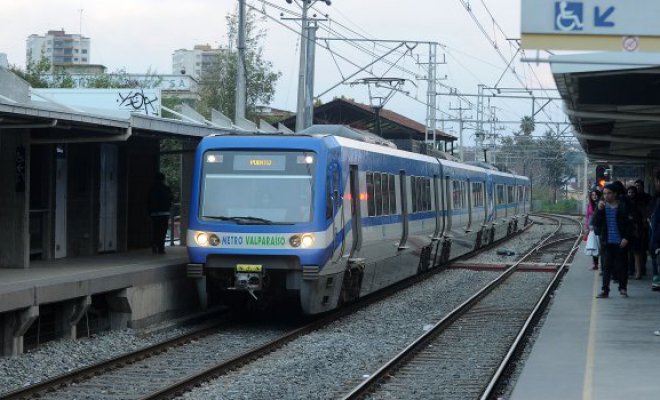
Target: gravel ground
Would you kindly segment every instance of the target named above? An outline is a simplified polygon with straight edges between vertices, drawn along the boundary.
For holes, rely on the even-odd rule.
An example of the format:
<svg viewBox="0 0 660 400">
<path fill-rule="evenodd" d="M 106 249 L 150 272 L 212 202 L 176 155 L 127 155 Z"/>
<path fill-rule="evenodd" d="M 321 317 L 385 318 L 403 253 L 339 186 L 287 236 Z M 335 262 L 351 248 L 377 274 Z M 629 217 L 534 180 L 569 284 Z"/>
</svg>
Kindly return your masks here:
<svg viewBox="0 0 660 400">
<path fill-rule="evenodd" d="M 334 393 L 345 391 L 347 387 L 336 387 L 343 382 L 357 383 L 363 374 L 368 374 L 375 367 L 393 356 L 403 345 L 421 334 L 425 327 L 436 322 L 478 288 L 494 278 L 496 274 L 472 271 L 453 270 L 444 272 L 387 300 L 372 306 L 323 330 L 304 337 L 251 367 L 241 370 L 186 395 L 187 398 L 248 398 L 252 399 L 269 398 L 334 398 Z M 0 358 L 0 394 L 141 348 L 149 346 L 183 333 L 188 329 L 173 328 L 166 331 L 147 335 L 135 330 L 112 331 L 76 341 L 55 341 L 47 343 L 35 350 L 16 358 Z M 528 232 L 501 247 L 511 248 L 518 253 L 532 247 L 533 243 L 554 229 L 553 225 L 535 225 Z M 494 250 L 480 256 L 483 263 L 506 262 L 514 257 L 498 256 Z M 264 380 L 278 383 L 276 388 L 267 384 Z"/>
<path fill-rule="evenodd" d="M 76 341 L 65 340 L 48 342 L 37 349 L 18 357 L 8 358 L 0 358 L 0 396 L 4 393 L 83 367 L 135 350 L 153 345 L 186 332 L 186 329 L 178 328 L 172 328 L 170 331 L 144 336 L 138 331 L 129 329 L 104 333 Z"/>
<path fill-rule="evenodd" d="M 534 217 L 533 220 L 544 223 L 543 225 L 539 224 L 534 224 L 526 231 L 514 238 L 478 255 L 466 261 L 477 264 L 503 264 L 513 262 L 525 254 L 535 246 L 545 237 L 554 231 L 558 226 L 551 221 L 540 217 Z M 513 255 L 498 255 L 496 251 L 504 249 L 510 250 L 516 253 Z"/>
<path fill-rule="evenodd" d="M 439 274 L 420 284 L 336 322 L 324 329 L 305 336 L 253 364 L 244 367 L 184 395 L 188 399 L 331 399 L 339 397 L 390 358 L 477 290 L 495 277 L 498 273 L 461 270 L 450 270 Z"/>
</svg>

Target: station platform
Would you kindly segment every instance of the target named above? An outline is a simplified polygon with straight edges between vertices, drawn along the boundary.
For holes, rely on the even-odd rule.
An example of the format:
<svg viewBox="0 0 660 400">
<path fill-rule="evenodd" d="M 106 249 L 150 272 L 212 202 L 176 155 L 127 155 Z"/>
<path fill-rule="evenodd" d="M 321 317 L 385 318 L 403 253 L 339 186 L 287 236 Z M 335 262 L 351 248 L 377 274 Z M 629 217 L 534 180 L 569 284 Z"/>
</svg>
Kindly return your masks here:
<svg viewBox="0 0 660 400">
<path fill-rule="evenodd" d="M 0 269 L 0 356 L 17 355 L 22 353 L 24 336 L 30 328 L 45 312 L 54 315 L 57 334 L 64 338 L 75 339 L 77 335 L 77 324 L 90 308 L 104 310 L 110 329 L 133 328 L 143 328 L 170 317 L 199 308 L 205 299 L 200 298 L 197 281 L 187 278 L 185 266 L 189 260 L 185 246 L 166 247 L 167 254 L 155 255 L 148 249 L 116 254 L 110 254 L 45 261 L 33 261 L 28 269 Z"/>
<path fill-rule="evenodd" d="M 568 399 L 596 400 L 623 399 L 648 400 L 660 398 L 660 338 L 652 333 L 660 328 L 660 293 L 651 290 L 650 259 L 647 265 L 647 276 L 641 280 L 630 279 L 628 285 L 628 299 L 620 296 L 616 282 L 610 284 L 610 297 L 606 299 L 594 298 L 600 291 L 602 282 L 598 272 L 591 270 L 591 257 L 587 257 L 580 249 L 557 291 L 545 321 L 511 395 L 510 400 L 547 400 Z"/>
<path fill-rule="evenodd" d="M 33 261 L 29 269 L 0 269 L 0 313 L 31 306 L 62 301 L 78 297 L 113 291 L 129 287 L 146 285 L 185 277 L 185 269 L 182 265 L 188 262 L 186 247 L 167 247 L 167 253 L 162 255 L 153 255 L 150 249 L 132 251 L 118 254 L 107 254 L 88 257 L 68 258 L 49 261 Z"/>
</svg>

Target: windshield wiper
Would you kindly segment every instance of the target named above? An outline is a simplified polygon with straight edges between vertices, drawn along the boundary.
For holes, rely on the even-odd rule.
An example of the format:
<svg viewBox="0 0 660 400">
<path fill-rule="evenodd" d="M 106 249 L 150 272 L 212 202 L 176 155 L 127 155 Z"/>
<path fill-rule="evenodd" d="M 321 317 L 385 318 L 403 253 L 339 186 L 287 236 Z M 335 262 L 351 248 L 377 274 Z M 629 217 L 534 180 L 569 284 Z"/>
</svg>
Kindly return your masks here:
<svg viewBox="0 0 660 400">
<path fill-rule="evenodd" d="M 234 220 L 238 223 L 241 223 L 237 221 L 245 221 L 260 223 L 263 224 L 273 224 L 273 221 L 266 219 L 257 217 L 247 216 L 238 216 L 236 217 L 232 217 L 232 220 Z"/>
<path fill-rule="evenodd" d="M 204 215 L 203 218 L 214 219 L 224 221 L 230 221 L 234 222 L 238 224 L 248 224 L 253 223 L 266 225 L 277 224 L 287 224 L 285 223 L 277 223 L 267 219 L 257 217 L 247 216 L 237 216 L 233 217 L 219 216 L 212 216 Z"/>
</svg>

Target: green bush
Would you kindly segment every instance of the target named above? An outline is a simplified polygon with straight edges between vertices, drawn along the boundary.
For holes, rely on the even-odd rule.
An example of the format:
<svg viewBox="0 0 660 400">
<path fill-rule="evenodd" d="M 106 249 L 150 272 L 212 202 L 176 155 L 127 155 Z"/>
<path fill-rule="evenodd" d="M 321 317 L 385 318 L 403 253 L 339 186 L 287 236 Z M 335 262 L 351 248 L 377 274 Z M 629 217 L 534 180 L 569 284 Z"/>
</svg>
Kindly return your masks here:
<svg viewBox="0 0 660 400">
<path fill-rule="evenodd" d="M 566 214 L 578 214 L 581 206 L 580 202 L 576 200 L 570 200 L 566 199 L 564 200 L 559 200 L 556 204 L 548 200 L 544 200 L 539 202 L 539 209 L 534 211 L 551 213 Z"/>
</svg>

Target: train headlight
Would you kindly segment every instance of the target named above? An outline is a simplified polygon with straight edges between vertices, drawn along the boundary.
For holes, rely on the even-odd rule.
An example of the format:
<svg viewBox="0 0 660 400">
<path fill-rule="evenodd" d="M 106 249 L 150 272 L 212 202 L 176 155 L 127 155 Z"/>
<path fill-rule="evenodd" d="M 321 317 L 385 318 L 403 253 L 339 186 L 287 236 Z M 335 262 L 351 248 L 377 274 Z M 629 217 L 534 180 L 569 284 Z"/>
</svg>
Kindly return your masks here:
<svg viewBox="0 0 660 400">
<path fill-rule="evenodd" d="M 196 243 L 200 246 L 207 246 L 209 242 L 209 236 L 208 234 L 204 232 L 199 232 L 195 237 Z"/>
<path fill-rule="evenodd" d="M 220 242 L 220 240 L 218 236 L 214 234 L 211 234 L 208 239 L 208 243 L 212 246 L 218 246 Z"/>
<path fill-rule="evenodd" d="M 301 237 L 298 235 L 294 235 L 289 238 L 289 242 L 291 246 L 295 248 L 300 247 L 301 243 Z"/>
<path fill-rule="evenodd" d="M 311 247 L 314 243 L 315 242 L 315 238 L 313 234 L 309 233 L 305 234 L 303 234 L 301 240 L 301 244 L 303 248 L 307 248 Z"/>
</svg>

